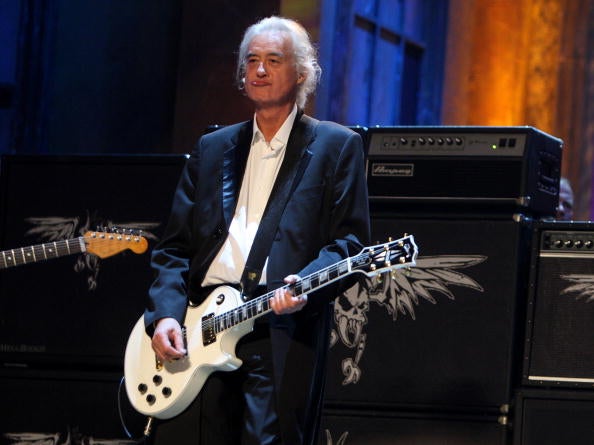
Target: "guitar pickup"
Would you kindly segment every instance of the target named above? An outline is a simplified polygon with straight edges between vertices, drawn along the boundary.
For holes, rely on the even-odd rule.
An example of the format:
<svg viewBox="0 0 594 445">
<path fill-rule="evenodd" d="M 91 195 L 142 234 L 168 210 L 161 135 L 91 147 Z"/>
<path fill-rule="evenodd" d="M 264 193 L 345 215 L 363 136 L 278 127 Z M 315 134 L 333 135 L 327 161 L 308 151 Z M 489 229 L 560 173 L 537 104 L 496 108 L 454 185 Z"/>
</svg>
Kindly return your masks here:
<svg viewBox="0 0 594 445">
<path fill-rule="evenodd" d="M 214 323 L 214 313 L 209 314 L 202 317 L 202 341 L 204 346 L 214 343 L 216 340 L 216 335 Z"/>
</svg>

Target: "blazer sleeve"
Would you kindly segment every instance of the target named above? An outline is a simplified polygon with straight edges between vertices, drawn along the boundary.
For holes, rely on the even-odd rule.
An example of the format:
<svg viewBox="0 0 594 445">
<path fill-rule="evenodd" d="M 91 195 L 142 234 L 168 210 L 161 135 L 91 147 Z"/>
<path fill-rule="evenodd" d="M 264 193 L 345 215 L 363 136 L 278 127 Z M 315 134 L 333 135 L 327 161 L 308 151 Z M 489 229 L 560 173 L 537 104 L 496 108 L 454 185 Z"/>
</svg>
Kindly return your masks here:
<svg viewBox="0 0 594 445">
<path fill-rule="evenodd" d="M 329 242 L 321 248 L 318 256 L 298 273 L 303 277 L 336 263 L 350 256 L 358 254 L 364 246 L 369 245 L 370 235 L 370 226 L 367 184 L 365 174 L 365 165 L 363 145 L 360 135 L 347 129 L 348 135 L 339 146 L 339 150 L 330 179 L 332 196 L 328 235 Z M 352 279 L 342 280 L 343 287 L 347 287 L 353 284 Z"/>
<path fill-rule="evenodd" d="M 181 324 L 184 318 L 188 300 L 187 293 L 187 281 L 192 253 L 192 229 L 194 198 L 196 193 L 199 156 L 198 145 L 184 166 L 174 195 L 170 215 L 163 237 L 153 250 L 151 256 L 151 265 L 155 274 L 154 280 L 149 290 L 147 307 L 144 314 L 145 326 L 148 334 L 152 335 L 154 322 L 165 317 L 173 317 Z"/>
</svg>

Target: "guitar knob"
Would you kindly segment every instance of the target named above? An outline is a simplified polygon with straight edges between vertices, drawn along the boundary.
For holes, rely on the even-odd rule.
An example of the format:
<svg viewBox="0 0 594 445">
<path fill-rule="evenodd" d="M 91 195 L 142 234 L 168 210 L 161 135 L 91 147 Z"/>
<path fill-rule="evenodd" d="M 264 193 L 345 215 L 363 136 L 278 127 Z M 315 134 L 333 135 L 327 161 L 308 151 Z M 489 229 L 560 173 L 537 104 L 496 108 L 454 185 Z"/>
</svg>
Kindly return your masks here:
<svg viewBox="0 0 594 445">
<path fill-rule="evenodd" d="M 142 383 L 141 382 L 138 386 L 138 391 L 142 394 L 146 393 L 147 389 L 148 389 L 146 384 Z"/>
<path fill-rule="evenodd" d="M 171 388 L 167 387 L 165 387 L 162 389 L 162 393 L 165 397 L 169 397 L 172 393 L 172 392 Z"/>
<path fill-rule="evenodd" d="M 162 382 L 162 377 L 159 375 L 154 375 L 152 381 L 157 385 L 161 384 Z"/>
<path fill-rule="evenodd" d="M 150 405 L 154 404 L 156 400 L 156 398 L 153 394 L 149 394 L 146 398 L 147 403 Z"/>
</svg>

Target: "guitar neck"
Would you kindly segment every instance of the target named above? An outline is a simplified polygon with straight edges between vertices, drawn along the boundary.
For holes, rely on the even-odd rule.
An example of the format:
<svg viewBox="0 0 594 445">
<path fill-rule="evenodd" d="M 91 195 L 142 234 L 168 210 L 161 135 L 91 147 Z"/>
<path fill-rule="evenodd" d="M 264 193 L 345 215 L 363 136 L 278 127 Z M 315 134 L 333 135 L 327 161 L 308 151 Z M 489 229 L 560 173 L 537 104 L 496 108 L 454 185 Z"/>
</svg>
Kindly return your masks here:
<svg viewBox="0 0 594 445">
<path fill-rule="evenodd" d="M 3 251 L 0 252 L 0 269 L 3 269 L 16 266 L 50 259 L 78 253 L 85 252 L 86 248 L 84 237 L 80 237 L 72 239 L 63 240 Z"/>
<path fill-rule="evenodd" d="M 276 291 L 271 291 L 249 301 L 233 310 L 220 314 L 212 321 L 215 332 L 218 333 L 230 328 L 242 322 L 260 317 L 267 314 L 272 310 L 270 306 L 270 300 Z M 296 297 L 305 294 L 315 291 L 352 273 L 351 262 L 357 261 L 357 257 L 352 257 L 341 261 L 303 278 L 294 285 L 285 285 L 278 289 L 288 289 L 292 288 Z"/>
</svg>

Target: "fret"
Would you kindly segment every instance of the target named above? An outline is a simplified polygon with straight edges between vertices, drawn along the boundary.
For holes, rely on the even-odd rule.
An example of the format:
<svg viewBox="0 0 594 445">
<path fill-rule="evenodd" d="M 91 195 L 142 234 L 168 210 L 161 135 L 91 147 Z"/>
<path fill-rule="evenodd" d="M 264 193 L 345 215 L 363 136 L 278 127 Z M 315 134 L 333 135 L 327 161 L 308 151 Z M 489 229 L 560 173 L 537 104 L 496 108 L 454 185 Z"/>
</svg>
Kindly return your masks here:
<svg viewBox="0 0 594 445">
<path fill-rule="evenodd" d="M 45 258 L 45 254 L 44 249 L 42 245 L 35 245 L 37 246 L 33 246 L 34 255 L 36 259 L 37 260 L 41 260 Z"/>
<path fill-rule="evenodd" d="M 26 262 L 26 256 L 24 248 L 20 248 L 20 252 L 22 260 L 22 263 L 25 264 Z"/>
<path fill-rule="evenodd" d="M 19 263 L 16 253 L 14 249 L 11 249 L 10 251 L 12 254 L 11 258 L 12 258 L 13 263 L 16 265 L 20 264 Z"/>
<path fill-rule="evenodd" d="M 0 257 L 2 261 L 1 265 L 3 269 L 4 268 L 8 267 L 8 266 L 6 262 L 5 254 L 6 253 L 2 252 L 1 251 L 2 255 L 2 256 Z"/>
<path fill-rule="evenodd" d="M 64 243 L 56 244 L 58 243 L 54 242 L 55 250 L 55 256 L 57 257 L 65 255 L 66 253 L 64 250 Z"/>
<path fill-rule="evenodd" d="M 41 247 L 42 247 L 44 259 L 48 260 L 46 259 L 48 259 L 46 248 L 46 245 L 44 244 L 42 244 Z"/>
<path fill-rule="evenodd" d="M 35 246 L 33 246 L 30 248 L 31 252 L 30 253 L 32 257 L 34 262 L 38 261 L 37 260 L 37 258 L 35 254 Z"/>
<path fill-rule="evenodd" d="M 313 276 L 312 278 L 311 276 L 311 285 L 312 289 L 315 289 L 320 286 L 320 284 L 319 280 L 317 276 Z"/>
<path fill-rule="evenodd" d="M 12 257 L 8 256 L 7 258 L 6 254 L 7 253 L 3 251 L 2 253 L 4 261 L 4 263 L 6 266 L 7 267 L 9 266 L 9 262 L 12 261 Z"/>
<path fill-rule="evenodd" d="M 66 247 L 66 250 L 68 255 L 71 254 L 70 247 L 70 241 L 66 241 L 65 243 Z"/>
<path fill-rule="evenodd" d="M 326 270 L 322 270 L 319 274 L 319 277 L 320 283 L 324 283 L 328 281 L 328 274 Z"/>
<path fill-rule="evenodd" d="M 329 272 L 329 280 L 334 280 L 340 277 L 340 274 L 339 274 L 337 269 L 336 268 L 332 268 Z"/>
<path fill-rule="evenodd" d="M 303 289 L 303 293 L 305 293 L 311 290 L 311 282 L 309 277 L 305 277 L 300 283 L 301 283 Z"/>
</svg>

